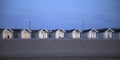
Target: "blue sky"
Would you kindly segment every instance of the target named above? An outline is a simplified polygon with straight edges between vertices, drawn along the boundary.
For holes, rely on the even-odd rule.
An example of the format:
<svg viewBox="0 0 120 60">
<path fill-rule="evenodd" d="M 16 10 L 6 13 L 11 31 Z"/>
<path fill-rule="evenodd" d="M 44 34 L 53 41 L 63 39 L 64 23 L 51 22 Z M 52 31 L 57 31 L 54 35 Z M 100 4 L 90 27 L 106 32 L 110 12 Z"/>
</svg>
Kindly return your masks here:
<svg viewBox="0 0 120 60">
<path fill-rule="evenodd" d="M 55 29 L 59 28 L 68 29 L 77 28 L 82 29 L 82 21 L 84 21 L 85 29 L 92 28 L 114 28 L 112 27 L 120 28 L 120 0 L 0 0 L 0 28 L 4 28 L 8 27 L 13 28 L 24 28 L 28 27 L 30 19 L 31 21 L 31 29 L 38 29 L 42 28 L 51 29 Z"/>
</svg>

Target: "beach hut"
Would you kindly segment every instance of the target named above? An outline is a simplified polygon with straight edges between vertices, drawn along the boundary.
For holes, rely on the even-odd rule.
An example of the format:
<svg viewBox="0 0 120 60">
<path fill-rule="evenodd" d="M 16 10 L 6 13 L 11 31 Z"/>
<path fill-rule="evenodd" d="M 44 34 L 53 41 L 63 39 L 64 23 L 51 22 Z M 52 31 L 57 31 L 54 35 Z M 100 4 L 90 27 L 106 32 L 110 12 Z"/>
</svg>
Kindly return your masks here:
<svg viewBox="0 0 120 60">
<path fill-rule="evenodd" d="M 0 29 L 0 38 L 3 39 L 9 39 L 13 38 L 13 35 L 14 31 L 12 29 L 8 28 L 4 29 Z"/>
<path fill-rule="evenodd" d="M 31 33 L 32 31 L 30 29 L 26 28 L 24 29 L 13 29 L 14 33 L 14 38 L 18 38 L 27 39 L 31 38 Z"/>
<path fill-rule="evenodd" d="M 80 30 L 75 28 L 76 29 L 66 30 L 66 38 L 79 39 L 81 36 L 81 31 Z"/>
<path fill-rule="evenodd" d="M 98 31 L 97 38 L 104 39 L 109 39 L 113 38 L 113 33 L 114 31 L 110 28 L 105 28 L 101 29 L 97 29 Z"/>
<path fill-rule="evenodd" d="M 33 38 L 37 38 L 44 39 L 50 38 L 48 36 L 48 30 L 43 28 L 44 29 L 36 30 L 32 30 L 32 34 Z"/>
<path fill-rule="evenodd" d="M 98 31 L 95 29 L 86 29 L 88 30 L 83 30 L 82 33 L 82 38 L 87 38 L 92 39 L 96 38 L 96 35 Z"/>
<path fill-rule="evenodd" d="M 66 38 L 65 37 L 65 31 L 63 29 L 59 28 L 60 29 L 52 30 L 51 33 L 51 38 L 60 39 Z"/>
</svg>

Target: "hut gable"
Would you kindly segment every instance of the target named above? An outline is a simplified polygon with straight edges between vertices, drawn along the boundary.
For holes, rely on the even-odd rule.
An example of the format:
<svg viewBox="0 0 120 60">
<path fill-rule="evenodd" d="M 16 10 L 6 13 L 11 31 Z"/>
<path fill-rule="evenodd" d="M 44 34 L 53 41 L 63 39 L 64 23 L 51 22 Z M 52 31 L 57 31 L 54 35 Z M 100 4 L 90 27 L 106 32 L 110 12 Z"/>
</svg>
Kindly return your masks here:
<svg viewBox="0 0 120 60">
<path fill-rule="evenodd" d="M 48 38 L 48 30 L 43 28 L 44 29 L 40 29 L 39 32 L 39 38 L 43 39 Z"/>
<path fill-rule="evenodd" d="M 114 31 L 110 28 L 106 28 L 102 29 L 96 29 L 99 31 L 98 38 L 103 38 L 108 39 L 113 37 L 113 33 Z"/>
<path fill-rule="evenodd" d="M 47 29 L 43 28 L 39 30 L 32 30 L 32 37 L 35 38 L 45 39 L 48 38 L 48 33 L 49 31 Z"/>
<path fill-rule="evenodd" d="M 112 28 L 112 29 L 114 32 L 115 33 L 120 33 L 120 28 Z"/>
<path fill-rule="evenodd" d="M 22 35 L 21 38 L 31 38 L 31 30 L 27 29 L 23 29 L 21 32 Z"/>
<path fill-rule="evenodd" d="M 77 39 L 80 38 L 81 33 L 80 35 L 81 31 L 78 29 L 72 29 L 70 30 L 66 30 L 66 37 L 69 38 Z"/>
<path fill-rule="evenodd" d="M 97 29 L 99 32 L 100 33 L 108 31 L 115 32 L 110 28 L 104 28 L 102 29 Z"/>
<path fill-rule="evenodd" d="M 88 30 L 83 30 L 82 33 L 82 37 L 85 38 L 96 38 L 96 35 L 98 31 L 95 29 L 86 29 Z"/>
<path fill-rule="evenodd" d="M 51 32 L 52 36 L 50 37 L 58 39 L 63 38 L 64 38 L 65 34 L 64 36 L 65 32 L 63 29 L 59 28 L 60 29 L 52 30 L 52 34 Z"/>
<path fill-rule="evenodd" d="M 2 39 L 8 39 L 13 38 L 13 33 L 14 31 L 12 29 L 8 28 L 4 29 L 0 29 L 0 35 Z"/>
</svg>

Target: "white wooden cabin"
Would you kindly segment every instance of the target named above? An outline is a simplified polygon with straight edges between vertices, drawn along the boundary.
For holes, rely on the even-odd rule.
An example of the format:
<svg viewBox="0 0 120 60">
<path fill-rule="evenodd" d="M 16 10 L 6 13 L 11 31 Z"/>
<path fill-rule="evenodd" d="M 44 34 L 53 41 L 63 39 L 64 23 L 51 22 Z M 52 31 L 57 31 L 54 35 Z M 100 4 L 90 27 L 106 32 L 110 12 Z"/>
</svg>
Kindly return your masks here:
<svg viewBox="0 0 120 60">
<path fill-rule="evenodd" d="M 120 39 L 120 28 L 112 28 L 113 32 L 114 30 L 113 37 L 115 39 Z"/>
<path fill-rule="evenodd" d="M 98 31 L 95 29 L 86 29 L 88 30 L 83 30 L 82 33 L 82 38 L 95 39 L 96 37 L 96 35 Z"/>
<path fill-rule="evenodd" d="M 65 37 L 65 31 L 63 29 L 59 28 L 60 29 L 52 30 L 51 34 L 51 38 L 60 39 L 66 38 Z"/>
<path fill-rule="evenodd" d="M 46 29 L 42 29 L 38 30 L 32 30 L 32 34 L 33 38 L 37 38 L 44 39 L 50 38 L 48 36 L 48 30 Z"/>
<path fill-rule="evenodd" d="M 109 39 L 113 38 L 113 32 L 115 32 L 111 29 L 109 28 L 106 28 L 102 29 L 97 29 L 99 33 L 97 34 L 97 38 L 102 39 Z"/>
<path fill-rule="evenodd" d="M 13 33 L 14 31 L 12 29 L 8 28 L 4 29 L 0 29 L 0 38 L 3 39 L 9 39 L 13 38 Z"/>
<path fill-rule="evenodd" d="M 79 39 L 81 36 L 81 31 L 78 29 L 73 29 L 71 30 L 66 30 L 66 38 Z"/>
<path fill-rule="evenodd" d="M 31 38 L 31 33 L 32 31 L 26 28 L 27 29 L 13 29 L 14 31 L 14 38 L 18 38 L 27 39 Z"/>
</svg>

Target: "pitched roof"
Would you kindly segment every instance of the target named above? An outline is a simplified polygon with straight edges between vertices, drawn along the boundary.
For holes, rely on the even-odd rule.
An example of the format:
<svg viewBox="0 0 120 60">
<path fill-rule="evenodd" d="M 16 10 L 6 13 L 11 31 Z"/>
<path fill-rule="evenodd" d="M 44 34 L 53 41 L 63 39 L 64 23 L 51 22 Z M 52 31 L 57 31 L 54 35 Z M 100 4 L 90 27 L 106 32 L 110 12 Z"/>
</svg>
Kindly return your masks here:
<svg viewBox="0 0 120 60">
<path fill-rule="evenodd" d="M 55 32 L 59 30 L 65 32 L 63 29 L 59 28 L 59 29 L 52 30 L 52 32 Z"/>
<path fill-rule="evenodd" d="M 92 29 L 89 29 L 81 31 L 84 33 L 84 32 L 88 32 Z"/>
<path fill-rule="evenodd" d="M 111 29 L 115 32 L 120 32 L 120 28 L 113 28 Z"/>
<path fill-rule="evenodd" d="M 25 30 L 29 32 L 33 32 L 31 30 L 27 29 L 11 29 L 16 32 L 22 32 L 20 31 Z"/>
<path fill-rule="evenodd" d="M 11 29 L 14 31 L 21 31 L 23 29 Z"/>
<path fill-rule="evenodd" d="M 34 34 L 34 32 L 38 32 L 42 30 L 48 32 L 50 32 L 48 30 L 44 29 L 41 29 L 37 30 L 31 30 Z"/>
<path fill-rule="evenodd" d="M 30 30 L 34 33 L 35 32 L 39 32 L 39 30 Z"/>
<path fill-rule="evenodd" d="M 8 28 L 5 29 L 9 30 L 7 31 L 14 32 L 12 29 Z"/>
<path fill-rule="evenodd" d="M 24 29 L 22 29 L 28 31 L 30 34 L 32 31 L 30 29 L 26 28 Z"/>
<path fill-rule="evenodd" d="M 41 30 L 48 32 L 48 30 L 44 28 L 43 28 L 38 31 L 42 31 Z"/>
<path fill-rule="evenodd" d="M 104 32 L 108 30 L 111 30 L 113 33 L 113 30 L 109 28 L 104 28 L 102 29 L 96 29 L 100 32 Z"/>
<path fill-rule="evenodd" d="M 76 29 L 66 30 L 64 31 L 68 32 L 73 32 L 75 30 L 80 32 L 80 30 L 75 28 Z"/>
<path fill-rule="evenodd" d="M 13 30 L 9 28 L 4 28 L 6 29 L 0 29 L 0 32 L 4 31 L 2 30 L 7 30 L 11 32 L 15 32 Z"/>
<path fill-rule="evenodd" d="M 95 29 L 89 29 L 81 31 L 84 32 L 82 33 L 88 32 L 92 30 L 97 31 L 95 32 L 99 32 Z"/>
</svg>

